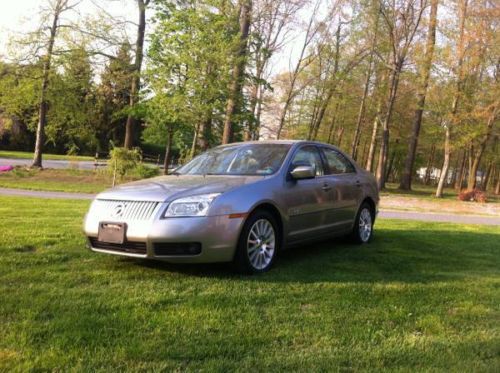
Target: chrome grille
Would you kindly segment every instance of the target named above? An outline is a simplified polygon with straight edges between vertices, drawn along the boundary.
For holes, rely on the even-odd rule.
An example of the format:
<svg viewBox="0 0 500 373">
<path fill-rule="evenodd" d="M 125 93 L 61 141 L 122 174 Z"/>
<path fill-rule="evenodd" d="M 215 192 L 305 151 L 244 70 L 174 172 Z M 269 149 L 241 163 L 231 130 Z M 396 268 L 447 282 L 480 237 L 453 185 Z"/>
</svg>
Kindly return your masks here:
<svg viewBox="0 0 500 373">
<path fill-rule="evenodd" d="M 159 202 L 149 201 L 130 201 L 108 200 L 99 199 L 94 201 L 91 208 L 91 214 L 100 220 L 111 219 L 116 219 L 128 221 L 131 220 L 147 220 L 152 217 L 159 205 Z"/>
</svg>

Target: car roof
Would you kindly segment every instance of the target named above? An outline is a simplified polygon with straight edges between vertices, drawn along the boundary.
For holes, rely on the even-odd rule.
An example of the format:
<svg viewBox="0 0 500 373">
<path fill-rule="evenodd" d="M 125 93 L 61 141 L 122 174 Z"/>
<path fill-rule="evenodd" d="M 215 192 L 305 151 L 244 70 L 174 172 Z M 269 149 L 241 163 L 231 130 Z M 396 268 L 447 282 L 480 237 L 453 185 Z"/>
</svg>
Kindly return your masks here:
<svg viewBox="0 0 500 373">
<path fill-rule="evenodd" d="M 323 143 L 318 141 L 300 140 L 290 140 L 287 139 L 283 140 L 265 140 L 249 141 L 235 142 L 223 145 L 221 145 L 218 147 L 231 146 L 246 144 L 289 144 L 287 145 L 300 144 L 302 143 L 307 144 L 315 144 L 320 145 L 333 146 L 334 145 Z"/>
</svg>

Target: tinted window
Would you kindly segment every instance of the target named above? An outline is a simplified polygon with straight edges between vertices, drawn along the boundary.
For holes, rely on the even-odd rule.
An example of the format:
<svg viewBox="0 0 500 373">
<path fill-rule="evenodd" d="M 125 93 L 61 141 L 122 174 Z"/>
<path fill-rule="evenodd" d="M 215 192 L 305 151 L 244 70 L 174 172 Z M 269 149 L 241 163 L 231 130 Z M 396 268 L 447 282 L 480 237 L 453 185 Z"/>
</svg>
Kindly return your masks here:
<svg viewBox="0 0 500 373">
<path fill-rule="evenodd" d="M 238 144 L 240 145 L 218 147 L 208 151 L 195 158 L 177 171 L 179 174 L 212 175 L 269 175 L 275 173 L 280 167 L 290 147 L 288 144 Z"/>
<path fill-rule="evenodd" d="M 345 158 L 342 154 L 332 149 L 328 148 L 322 148 L 323 152 L 325 156 L 329 170 L 329 174 L 335 174 L 354 173 L 355 169 L 351 162 Z"/>
<path fill-rule="evenodd" d="M 292 165 L 295 166 L 305 165 L 314 167 L 316 171 L 316 176 L 320 176 L 324 174 L 324 172 L 320 154 L 317 148 L 313 146 L 306 146 L 301 148 L 296 152 L 292 161 Z"/>
</svg>

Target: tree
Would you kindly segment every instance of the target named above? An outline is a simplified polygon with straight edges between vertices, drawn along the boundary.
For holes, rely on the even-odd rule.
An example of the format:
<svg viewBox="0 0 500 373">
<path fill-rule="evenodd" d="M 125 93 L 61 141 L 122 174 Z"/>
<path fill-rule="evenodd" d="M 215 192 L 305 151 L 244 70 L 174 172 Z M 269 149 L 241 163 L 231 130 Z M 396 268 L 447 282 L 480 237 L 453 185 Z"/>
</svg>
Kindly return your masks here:
<svg viewBox="0 0 500 373">
<path fill-rule="evenodd" d="M 465 42 L 465 27 L 467 15 L 468 0 L 459 0 L 459 32 L 457 56 L 456 74 L 457 74 L 454 90 L 454 96 L 449 117 L 449 119 L 444 123 L 445 130 L 444 155 L 443 164 L 441 168 L 441 172 L 436 192 L 436 197 L 442 198 L 444 186 L 447 181 L 451 155 L 451 127 L 458 122 L 458 111 L 460 99 L 462 94 L 464 74 Z"/>
<path fill-rule="evenodd" d="M 399 188 L 403 190 L 411 190 L 411 185 L 418 141 L 425 104 L 427 90 L 429 83 L 431 69 L 432 65 L 436 35 L 436 31 L 438 4 L 438 0 L 431 0 L 431 7 L 430 11 L 426 43 L 424 59 L 421 67 L 420 78 L 417 94 L 417 107 L 415 111 L 414 116 L 411 136 L 408 145 L 408 149 L 404 165 L 404 169 L 400 183 Z"/>
<path fill-rule="evenodd" d="M 385 0 L 379 0 L 382 2 L 381 13 L 389 32 L 389 37 L 391 50 L 391 57 L 387 64 L 390 70 L 389 83 L 389 93 L 386 105 L 386 110 L 382 124 L 382 139 L 376 175 L 379 190 L 385 188 L 387 162 L 389 146 L 389 139 L 390 125 L 398 89 L 399 85 L 400 75 L 403 69 L 406 58 L 415 35 L 420 24 L 421 17 L 425 7 L 425 0 L 403 0 L 395 2 L 389 2 Z"/>
<path fill-rule="evenodd" d="M 365 113 L 366 104 L 368 95 L 374 62 L 374 58 L 375 52 L 377 45 L 377 41 L 379 30 L 380 8 L 380 4 L 374 1 L 375 5 L 370 8 L 376 7 L 375 16 L 375 20 L 371 40 L 370 47 L 369 58 L 364 87 L 358 114 L 356 122 L 355 131 L 353 137 L 351 148 L 351 155 L 353 159 L 357 159 L 358 148 L 359 144 L 361 131 L 361 127 Z"/>
<path fill-rule="evenodd" d="M 239 22 L 240 26 L 239 35 L 239 42 L 236 49 L 233 64 L 232 78 L 229 89 L 222 138 L 222 143 L 225 144 L 230 143 L 233 139 L 234 114 L 238 111 L 242 98 L 242 90 L 246 64 L 247 60 L 247 42 L 250 28 L 252 7 L 252 0 L 240 0 L 239 7 Z"/>
<path fill-rule="evenodd" d="M 42 57 L 43 71 L 40 92 L 38 122 L 36 133 L 36 139 L 34 155 L 32 167 L 42 168 L 42 159 L 43 147 L 45 139 L 45 129 L 47 118 L 48 105 L 47 96 L 47 91 L 49 87 L 49 79 L 51 72 L 51 64 L 53 56 L 54 46 L 60 26 L 60 19 L 62 14 L 74 8 L 79 2 L 70 2 L 70 0 L 48 0 L 49 11 L 52 21 L 49 30 L 49 34 L 46 40 L 46 54 Z M 45 37 L 43 30 L 46 26 L 44 24 L 40 32 L 41 37 Z"/>
<path fill-rule="evenodd" d="M 296 14 L 306 3 L 302 0 L 258 0 L 254 2 L 251 28 L 249 49 L 250 53 L 250 59 L 249 63 L 253 63 L 254 67 L 254 73 L 251 80 L 250 95 L 249 102 L 250 106 L 249 110 L 252 115 L 245 132 L 245 140 L 257 140 L 259 136 L 263 93 L 269 86 L 266 77 L 270 59 L 284 45 L 286 35 L 289 30 L 289 25 L 293 20 Z"/>
<path fill-rule="evenodd" d="M 126 110 L 129 104 L 130 98 L 131 64 L 131 48 L 128 42 L 123 42 L 119 47 L 116 53 L 108 58 L 107 62 L 100 77 L 100 82 L 96 89 L 96 125 L 97 137 L 99 141 L 99 149 L 107 149 L 110 139 L 114 144 L 118 144 L 123 141 L 127 116 Z"/>
<path fill-rule="evenodd" d="M 315 4 L 310 17 L 308 21 L 302 45 L 300 50 L 300 54 L 293 70 L 289 75 L 289 82 L 284 95 L 284 101 L 279 118 L 276 135 L 276 139 L 280 139 L 281 135 L 289 108 L 300 89 L 296 90 L 296 82 L 301 72 L 313 61 L 312 57 L 306 54 L 308 48 L 313 41 L 315 37 L 322 25 L 322 23 L 317 21 L 316 19 L 321 2 L 320 0 L 317 0 Z"/>
<path fill-rule="evenodd" d="M 146 27 L 146 9 L 150 2 L 150 0 L 137 0 L 139 15 L 139 21 L 137 27 L 137 37 L 135 45 L 135 54 L 134 63 L 132 67 L 132 73 L 130 89 L 129 104 L 129 109 L 130 111 L 127 118 L 125 134 L 124 147 L 128 149 L 131 149 L 134 143 L 134 130 L 136 119 L 133 113 L 134 107 L 138 101 L 138 96 L 140 87 L 142 63 L 144 54 L 144 43 Z"/>
</svg>

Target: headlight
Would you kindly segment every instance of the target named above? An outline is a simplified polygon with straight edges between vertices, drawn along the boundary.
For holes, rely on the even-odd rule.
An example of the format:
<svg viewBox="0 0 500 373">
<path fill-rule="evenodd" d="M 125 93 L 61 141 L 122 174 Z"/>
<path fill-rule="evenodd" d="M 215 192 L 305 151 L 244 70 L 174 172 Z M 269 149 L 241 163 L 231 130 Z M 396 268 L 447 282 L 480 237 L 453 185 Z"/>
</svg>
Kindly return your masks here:
<svg viewBox="0 0 500 373">
<path fill-rule="evenodd" d="M 206 216 L 209 207 L 212 202 L 220 193 L 214 193 L 210 194 L 206 194 L 193 196 L 177 199 L 170 203 L 163 217 L 183 217 Z"/>
</svg>

